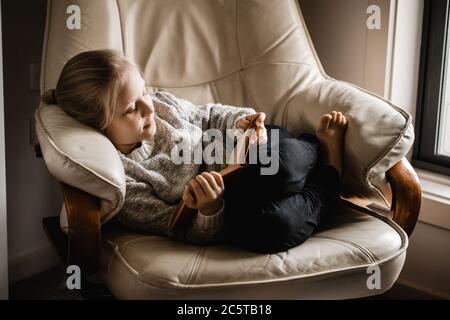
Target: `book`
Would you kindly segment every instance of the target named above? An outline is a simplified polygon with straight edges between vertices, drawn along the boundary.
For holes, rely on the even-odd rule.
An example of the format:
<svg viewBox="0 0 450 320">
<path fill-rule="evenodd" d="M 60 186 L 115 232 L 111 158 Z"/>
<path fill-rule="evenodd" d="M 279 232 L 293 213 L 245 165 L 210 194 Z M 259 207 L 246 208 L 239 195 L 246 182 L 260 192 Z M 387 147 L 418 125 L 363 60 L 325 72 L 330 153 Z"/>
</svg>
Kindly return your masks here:
<svg viewBox="0 0 450 320">
<path fill-rule="evenodd" d="M 244 133 L 238 140 L 233 150 L 229 156 L 232 160 L 226 163 L 232 163 L 218 173 L 222 176 L 225 189 L 231 188 L 237 182 L 242 171 L 248 164 L 248 154 L 250 147 L 250 143 L 254 137 L 255 134 L 258 135 L 258 131 L 256 125 L 257 116 L 251 119 L 248 127 Z M 196 213 L 197 209 L 190 208 L 182 199 L 179 204 L 175 215 L 169 227 L 171 231 L 181 226 L 188 224 Z"/>
</svg>

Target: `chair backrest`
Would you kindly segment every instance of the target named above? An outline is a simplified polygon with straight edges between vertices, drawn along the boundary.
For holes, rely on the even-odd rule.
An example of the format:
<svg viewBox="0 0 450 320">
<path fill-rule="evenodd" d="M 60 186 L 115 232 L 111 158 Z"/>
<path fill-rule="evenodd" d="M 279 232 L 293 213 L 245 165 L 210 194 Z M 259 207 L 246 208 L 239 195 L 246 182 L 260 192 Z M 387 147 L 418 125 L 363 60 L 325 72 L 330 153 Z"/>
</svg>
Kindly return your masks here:
<svg viewBox="0 0 450 320">
<path fill-rule="evenodd" d="M 297 0 L 194 0 L 49 0 L 42 66 L 41 92 L 55 87 L 60 71 L 67 60 L 81 51 L 105 48 L 112 48 L 120 51 L 142 68 L 147 85 L 153 90 L 164 90 L 198 104 L 214 102 L 238 106 L 248 106 L 267 113 L 267 122 L 286 127 L 294 133 L 312 132 L 320 114 L 334 110 L 342 111 L 351 118 L 351 126 L 346 135 L 344 194 L 349 194 L 386 200 L 388 186 L 383 173 L 404 157 L 411 145 L 414 137 L 410 116 L 401 109 L 374 95 L 354 86 L 328 77 L 323 70 L 312 45 Z M 49 170 L 58 179 L 100 197 L 104 202 L 105 216 L 115 215 L 123 203 L 124 187 L 123 170 L 113 147 L 100 134 L 70 120 L 54 107 L 42 105 L 36 113 L 38 138 Z M 73 13 L 67 11 L 70 6 L 80 8 L 81 29 L 69 29 L 66 23 Z M 100 168 L 106 154 L 114 164 L 106 169 Z M 67 130 L 62 130 L 58 120 L 70 125 L 69 140 Z M 97 158 L 98 148 L 95 144 L 100 144 L 103 155 Z M 82 139 L 93 138 L 87 146 Z"/>
<path fill-rule="evenodd" d="M 146 82 L 150 88 L 168 91 L 196 103 L 215 102 L 238 106 L 243 105 L 253 106 L 268 113 L 270 122 L 282 122 L 282 110 L 296 93 L 311 82 L 322 80 L 319 61 L 315 55 L 296 1 L 260 1 L 198 0 L 194 1 L 172 0 L 119 0 L 73 1 L 59 0 L 50 2 L 48 26 L 43 64 L 42 90 L 54 88 L 65 62 L 74 55 L 82 51 L 103 48 L 115 48 L 142 67 Z M 66 20 L 70 15 L 65 12 L 69 5 L 79 5 L 81 12 L 81 30 L 69 30 L 66 26 Z"/>
</svg>

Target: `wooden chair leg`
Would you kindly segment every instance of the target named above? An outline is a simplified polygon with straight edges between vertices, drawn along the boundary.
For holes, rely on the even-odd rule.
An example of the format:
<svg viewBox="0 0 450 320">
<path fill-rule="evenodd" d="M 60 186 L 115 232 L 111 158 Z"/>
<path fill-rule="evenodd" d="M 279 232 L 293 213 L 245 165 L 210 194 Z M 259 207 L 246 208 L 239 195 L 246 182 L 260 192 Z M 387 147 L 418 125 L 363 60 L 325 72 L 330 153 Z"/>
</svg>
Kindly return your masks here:
<svg viewBox="0 0 450 320">
<path fill-rule="evenodd" d="M 42 220 L 44 230 L 50 242 L 57 254 L 61 263 L 62 271 L 64 274 L 69 263 L 68 256 L 69 241 L 67 235 L 61 230 L 59 217 L 47 217 Z M 115 299 L 105 285 L 92 282 L 87 279 L 82 273 L 81 278 L 81 290 L 78 290 L 82 297 L 87 300 L 111 300 Z M 64 286 L 60 287 L 63 291 Z M 61 280 L 65 281 L 65 277 Z"/>
</svg>

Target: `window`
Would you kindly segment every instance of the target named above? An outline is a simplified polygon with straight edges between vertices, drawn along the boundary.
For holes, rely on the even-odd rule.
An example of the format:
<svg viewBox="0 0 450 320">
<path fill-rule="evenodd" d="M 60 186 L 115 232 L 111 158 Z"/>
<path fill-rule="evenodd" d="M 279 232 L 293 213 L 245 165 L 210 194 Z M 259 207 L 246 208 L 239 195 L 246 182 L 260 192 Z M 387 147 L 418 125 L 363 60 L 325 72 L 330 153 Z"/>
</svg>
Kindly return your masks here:
<svg viewBox="0 0 450 320">
<path fill-rule="evenodd" d="M 437 149 L 437 154 L 443 156 L 450 157 L 450 68 L 449 64 L 450 60 L 450 34 L 449 30 L 450 26 L 449 22 L 447 20 L 446 32 L 447 32 L 445 48 L 445 58 L 443 84 L 443 94 L 442 101 L 438 118 L 439 122 Z"/>
<path fill-rule="evenodd" d="M 413 164 L 417 167 L 436 172 L 450 175 L 450 41 L 449 6 L 450 0 L 425 0 L 421 57 L 420 67 L 417 116 L 416 123 L 416 142 L 414 150 Z"/>
</svg>

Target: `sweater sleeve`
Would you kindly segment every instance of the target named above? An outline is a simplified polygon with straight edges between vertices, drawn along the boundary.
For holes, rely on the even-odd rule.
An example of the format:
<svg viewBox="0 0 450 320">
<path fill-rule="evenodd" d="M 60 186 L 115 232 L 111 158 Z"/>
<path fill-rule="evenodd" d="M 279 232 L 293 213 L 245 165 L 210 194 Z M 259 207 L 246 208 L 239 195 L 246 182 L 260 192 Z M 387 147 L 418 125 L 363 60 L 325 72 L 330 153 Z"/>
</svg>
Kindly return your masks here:
<svg viewBox="0 0 450 320">
<path fill-rule="evenodd" d="M 222 134 L 226 134 L 226 129 L 235 129 L 236 121 L 240 118 L 251 114 L 255 114 L 256 112 L 253 108 L 243 107 L 238 107 L 220 104 L 221 103 L 209 103 L 201 105 L 197 105 L 187 100 L 178 98 L 167 92 L 160 92 L 165 98 L 169 102 L 174 106 L 181 117 L 189 122 L 202 128 L 203 131 L 213 128 L 220 130 Z"/>
<path fill-rule="evenodd" d="M 219 212 L 209 218 L 197 213 L 194 217 L 191 225 L 187 226 L 184 230 L 174 233 L 169 230 L 170 223 L 175 214 L 178 207 L 178 203 L 170 204 L 158 198 L 154 193 L 150 192 L 148 184 L 136 181 L 128 176 L 126 178 L 126 193 L 124 206 L 117 218 L 122 225 L 131 229 L 147 232 L 157 235 L 164 236 L 186 242 L 202 245 L 213 243 L 220 240 L 220 233 L 223 225 L 222 212 Z"/>
<path fill-rule="evenodd" d="M 220 209 L 216 213 L 212 215 L 203 215 L 201 211 L 199 210 L 193 222 L 193 228 L 196 234 L 201 234 L 203 238 L 214 240 L 218 240 L 218 236 L 220 235 L 221 228 L 223 227 L 224 205 L 224 200 L 222 200 L 222 204 Z"/>
</svg>

